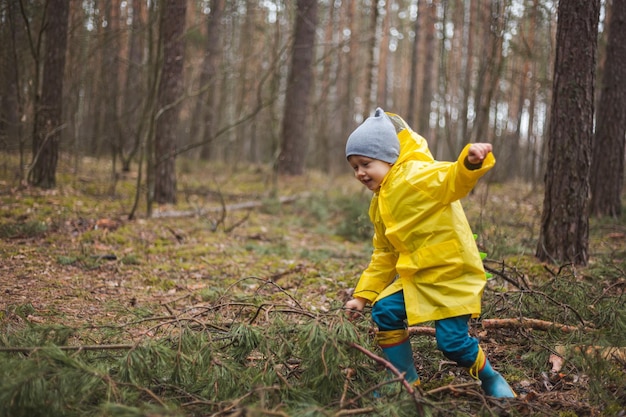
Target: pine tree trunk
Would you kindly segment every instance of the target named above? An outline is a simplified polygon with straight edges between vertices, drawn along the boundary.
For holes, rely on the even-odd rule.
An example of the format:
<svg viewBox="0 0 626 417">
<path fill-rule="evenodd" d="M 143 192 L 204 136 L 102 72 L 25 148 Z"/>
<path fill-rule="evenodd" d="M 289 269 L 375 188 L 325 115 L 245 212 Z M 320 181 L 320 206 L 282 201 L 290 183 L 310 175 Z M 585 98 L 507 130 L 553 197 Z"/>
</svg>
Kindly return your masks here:
<svg viewBox="0 0 626 417">
<path fill-rule="evenodd" d="M 146 93 L 144 74 L 142 70 L 144 58 L 144 46 L 145 44 L 144 35 L 141 31 L 145 23 L 144 17 L 145 9 L 142 5 L 142 0 L 132 0 L 132 18 L 131 31 L 129 35 L 128 64 L 128 68 L 126 73 L 125 90 L 123 93 L 124 100 L 122 104 L 124 120 L 124 132 L 125 138 L 122 150 L 122 168 L 123 172 L 129 172 L 132 159 L 138 151 L 142 131 L 145 125 L 142 113 L 142 98 Z"/>
<path fill-rule="evenodd" d="M 0 26 L 0 71 L 0 141 L 4 142 L 11 149 L 20 149 L 20 159 L 23 159 L 23 145 L 20 130 L 20 117 L 23 107 L 23 101 L 19 86 L 21 77 L 16 51 L 16 39 L 18 36 L 18 29 L 16 23 L 18 19 L 19 8 L 10 2 L 7 2 L 4 17 L 4 24 Z M 20 181 L 22 172 L 20 169 Z"/>
<path fill-rule="evenodd" d="M 367 61 L 365 65 L 367 69 L 367 79 L 363 96 L 362 119 L 364 120 L 372 114 L 374 110 L 375 104 L 372 103 L 372 97 L 375 91 L 377 68 L 377 64 L 375 60 L 378 34 L 378 19 L 379 17 L 378 2 L 374 1 L 371 5 L 370 17 L 369 38 L 367 45 Z"/>
<path fill-rule="evenodd" d="M 62 0 L 49 0 L 46 4 L 46 13 L 47 19 L 45 33 L 45 50 L 41 96 L 40 100 L 35 104 L 35 121 L 33 139 L 33 164 L 28 176 L 28 182 L 32 185 L 44 188 L 53 188 L 56 184 L 56 174 L 59 140 L 62 128 L 63 79 L 65 63 L 69 9 L 69 2 Z"/>
<path fill-rule="evenodd" d="M 467 35 L 464 40 L 464 65 L 462 69 L 464 73 L 463 86 L 463 101 L 460 118 L 461 119 L 460 136 L 460 144 L 470 142 L 469 112 L 472 95 L 472 75 L 474 68 L 474 55 L 473 57 L 476 20 L 478 13 L 477 1 L 470 1 L 466 3 L 466 14 L 469 18 L 466 22 L 467 27 L 466 31 Z"/>
<path fill-rule="evenodd" d="M 421 30 L 419 17 L 417 17 L 413 23 L 413 31 L 415 35 L 411 48 L 411 62 L 409 86 L 406 121 L 409 126 L 416 128 L 417 117 L 418 83 L 418 73 L 419 53 L 420 32 Z M 418 13 L 420 12 L 418 8 Z"/>
<path fill-rule="evenodd" d="M 419 133 L 428 139 L 433 139 L 430 130 L 430 123 L 431 103 L 433 99 L 435 58 L 434 56 L 436 47 L 435 38 L 435 26 L 437 21 L 436 8 L 436 4 L 426 4 L 426 2 L 419 2 L 420 12 L 424 13 L 425 19 L 421 22 L 424 22 L 425 38 L 425 52 L 423 68 L 423 83 L 421 91 L 421 103 L 419 107 L 419 114 L 417 128 Z"/>
<path fill-rule="evenodd" d="M 535 118 L 535 112 L 537 97 L 537 91 L 538 67 L 535 59 L 531 59 L 530 70 L 531 75 L 527 92 L 528 96 L 528 118 L 526 127 L 528 144 L 525 154 L 522 159 L 522 179 L 534 183 L 537 176 L 537 136 L 534 128 Z M 533 3 L 530 14 L 529 49 L 532 53 L 535 47 L 537 36 L 536 32 L 537 28 L 538 6 L 538 0 L 533 0 Z"/>
<path fill-rule="evenodd" d="M 608 29 L 608 40 L 604 73 L 597 117 L 597 126 L 596 135 L 593 145 L 591 172 L 591 215 L 619 217 L 621 213 L 621 194 L 623 185 L 626 124 L 626 42 L 626 1 L 614 1 Z"/>
<path fill-rule="evenodd" d="M 315 40 L 315 33 L 317 21 L 317 0 L 298 0 L 291 68 L 289 74 L 285 102 L 285 108 L 283 120 L 282 139 L 282 149 L 278 163 L 278 172 L 282 174 L 295 175 L 302 175 L 304 168 L 304 164 L 307 147 L 308 132 L 306 123 L 308 115 L 313 75 L 312 65 Z"/>
<path fill-rule="evenodd" d="M 340 101 L 339 108 L 341 120 L 341 125 L 345 126 L 345 131 L 349 132 L 356 127 L 355 118 L 356 112 L 354 102 L 355 93 L 358 89 L 361 83 L 361 68 L 358 64 L 358 40 L 355 35 L 357 32 L 356 5 L 356 0 L 347 0 L 345 6 L 343 1 L 341 6 L 345 8 L 345 16 L 342 21 L 349 30 L 351 35 L 348 41 L 348 53 L 339 55 L 341 74 L 341 78 L 338 84 L 338 97 Z M 344 153 L 346 137 L 341 139 L 341 152 Z"/>
<path fill-rule="evenodd" d="M 382 106 L 385 110 L 389 103 L 388 90 L 389 92 L 389 45 L 390 41 L 389 37 L 390 25 L 390 1 L 385 1 L 385 12 L 382 18 L 381 27 L 382 25 L 380 40 L 380 44 L 378 48 L 379 52 L 377 85 L 376 100 L 376 106 Z"/>
<path fill-rule="evenodd" d="M 105 128 L 103 132 L 103 136 L 105 145 L 111 153 L 112 165 L 113 171 L 115 171 L 117 159 L 122 154 L 123 136 L 120 131 L 120 124 L 118 107 L 119 85 L 119 61 L 118 57 L 121 47 L 119 34 L 120 26 L 120 18 L 119 14 L 120 8 L 119 0 L 109 0 L 105 6 L 105 16 L 107 24 L 104 30 L 104 37 L 105 47 L 103 48 L 104 56 L 104 83 L 103 87 L 104 99 L 104 105 L 101 110 L 103 114 Z M 116 173 L 112 171 L 112 178 L 115 178 Z"/>
<path fill-rule="evenodd" d="M 600 0 L 572 0 L 559 2 L 555 68 L 548 149 L 548 159 L 543 210 L 540 235 L 536 255 L 541 261 L 566 262 L 585 266 L 588 261 L 588 241 L 589 175 L 591 160 L 591 144 L 593 132 L 594 98 L 594 85 Z"/>
<path fill-rule="evenodd" d="M 207 89 L 207 91 L 199 96 L 196 111 L 198 118 L 193 120 L 197 130 L 196 133 L 191 135 L 192 140 L 202 143 L 200 155 L 201 159 L 206 160 L 210 159 L 212 147 L 211 145 L 216 129 L 217 118 L 218 92 L 217 83 L 218 67 L 221 60 L 221 37 L 222 28 L 220 21 L 224 12 L 225 4 L 225 0 L 212 0 L 211 5 L 211 10 L 207 20 L 207 36 L 206 51 L 202 66 L 201 81 L 200 89 Z"/>
<path fill-rule="evenodd" d="M 175 167 L 177 140 L 178 117 L 183 91 L 184 34 L 186 9 L 186 0 L 163 0 L 163 4 L 161 28 L 161 37 L 163 44 L 163 66 L 158 90 L 155 147 L 154 200 L 159 204 L 176 202 L 176 174 Z"/>
</svg>

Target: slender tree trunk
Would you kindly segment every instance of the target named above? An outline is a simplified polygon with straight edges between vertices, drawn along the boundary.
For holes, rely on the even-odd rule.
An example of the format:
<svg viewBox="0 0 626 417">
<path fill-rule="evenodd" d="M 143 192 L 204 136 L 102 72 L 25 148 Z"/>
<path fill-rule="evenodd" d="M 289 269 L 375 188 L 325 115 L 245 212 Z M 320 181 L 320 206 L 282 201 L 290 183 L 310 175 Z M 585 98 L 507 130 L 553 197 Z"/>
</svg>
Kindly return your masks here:
<svg viewBox="0 0 626 417">
<path fill-rule="evenodd" d="M 158 115 L 158 102 L 163 50 L 160 46 L 161 42 L 161 26 L 153 23 L 160 21 L 160 12 L 155 1 L 147 4 L 147 38 L 146 43 L 147 51 L 147 94 L 143 111 L 144 119 L 148 122 L 145 135 L 140 142 L 139 153 L 139 174 L 143 169 L 143 162 L 145 158 L 146 174 L 146 213 L 149 218 L 152 214 L 155 199 L 155 190 L 156 160 L 155 149 L 156 133 L 155 133 Z M 137 197 L 133 211 L 137 208 L 139 197 L 139 182 L 142 178 L 138 175 Z"/>
<path fill-rule="evenodd" d="M 431 103 L 433 99 L 434 83 L 435 55 L 435 50 L 436 46 L 435 39 L 435 28 L 437 17 L 435 3 L 428 4 L 424 1 L 420 1 L 420 10 L 423 10 L 425 35 L 425 52 L 423 70 L 423 82 L 421 92 L 421 102 L 419 110 L 420 112 L 418 120 L 417 128 L 420 133 L 431 141 L 433 140 L 430 128 L 430 123 Z"/>
<path fill-rule="evenodd" d="M 479 81 L 476 88 L 476 121 L 474 127 L 474 141 L 479 142 L 489 141 L 489 115 L 491 108 L 492 100 L 495 94 L 502 67 L 504 61 L 502 57 L 502 45 L 504 30 L 503 6 L 499 2 L 495 2 L 490 5 L 486 5 L 483 15 L 486 23 L 486 27 L 483 38 L 484 42 L 484 55 L 481 59 L 481 63 L 479 71 Z"/>
<path fill-rule="evenodd" d="M 255 65 L 254 40 L 258 35 L 256 24 L 261 13 L 261 6 L 253 0 L 246 0 L 246 9 L 241 32 L 238 37 L 239 44 L 238 49 L 241 56 L 247 58 L 241 64 L 237 70 L 238 74 L 238 78 L 235 104 L 236 108 L 235 113 L 239 115 L 245 114 L 249 106 L 253 82 L 257 74 L 251 70 Z M 251 140 L 249 123 L 242 123 L 235 129 L 236 139 L 230 146 L 225 149 L 226 153 L 233 162 L 231 166 L 235 166 L 243 158 L 250 160 L 249 146 Z"/>
<path fill-rule="evenodd" d="M 589 180 L 591 161 L 591 143 L 593 134 L 594 86 L 600 0 L 570 0 L 560 2 L 558 8 L 557 42 L 548 151 L 548 162 L 545 180 L 545 193 L 540 233 L 536 255 L 541 261 L 568 262 L 578 265 L 586 265 L 588 261 L 589 205 Z"/>
<path fill-rule="evenodd" d="M 32 185 L 44 188 L 53 188 L 56 184 L 56 173 L 59 141 L 63 127 L 62 118 L 63 88 L 63 77 L 64 73 L 69 9 L 69 3 L 64 0 L 48 0 L 46 4 L 46 16 L 48 17 L 45 28 L 45 50 L 41 96 L 35 105 L 35 121 L 33 139 L 33 160 L 31 169 L 28 176 L 28 182 Z"/>
<path fill-rule="evenodd" d="M 419 54 L 420 30 L 421 32 L 419 13 L 421 13 L 418 1 L 418 14 L 413 24 L 414 39 L 413 40 L 411 50 L 411 62 L 409 88 L 406 121 L 409 126 L 414 127 L 418 119 L 417 116 L 418 108 L 417 110 L 418 94 L 418 74 Z"/>
<path fill-rule="evenodd" d="M 528 121 L 526 126 L 527 142 L 527 148 L 522 158 L 521 175 L 523 179 L 534 183 L 536 172 L 537 151 L 536 146 L 537 141 L 534 128 L 537 84 L 537 65 L 534 58 L 534 50 L 536 41 L 538 4 L 538 0 L 533 0 L 533 4 L 529 15 L 530 23 L 528 46 L 529 77 L 527 90 L 528 102 Z"/>
<path fill-rule="evenodd" d="M 218 68 L 221 58 L 221 37 L 222 27 L 220 23 L 224 12 L 225 0 L 212 0 L 210 13 L 207 19 L 207 39 L 204 59 L 203 60 L 200 81 L 200 89 L 207 90 L 198 97 L 196 107 L 195 116 L 192 121 L 196 127 L 192 129 L 191 139 L 201 144 L 200 159 L 207 160 L 211 158 L 212 142 L 216 129 L 216 124 L 218 119 L 216 114 L 219 95 L 217 85 Z"/>
<path fill-rule="evenodd" d="M 183 91 L 184 36 L 186 8 L 186 0 L 163 0 L 163 4 L 161 23 L 161 37 L 163 44 L 163 63 L 161 77 L 158 90 L 156 131 L 155 142 L 155 180 L 154 201 L 161 204 L 166 203 L 176 203 L 176 172 L 175 167 L 177 140 L 178 117 Z"/>
<path fill-rule="evenodd" d="M 124 126 L 124 132 L 125 138 L 122 149 L 122 168 L 123 172 L 129 172 L 132 159 L 136 154 L 139 148 L 142 133 L 145 128 L 145 119 L 142 115 L 142 108 L 143 98 L 146 93 L 144 74 L 143 68 L 145 39 L 142 30 L 145 24 L 144 17 L 144 8 L 142 0 L 132 0 L 132 16 L 131 31 L 129 36 L 128 67 L 126 74 L 123 108 L 123 113 L 125 121 Z"/>
<path fill-rule="evenodd" d="M 359 55 L 358 50 L 357 28 L 356 9 L 356 0 L 347 0 L 345 7 L 345 18 L 343 22 L 349 29 L 350 33 L 350 37 L 348 41 L 348 54 L 341 54 L 339 58 L 340 62 L 341 76 L 341 81 L 338 87 L 338 93 L 340 104 L 341 123 L 344 127 L 346 135 L 355 127 L 355 116 L 357 113 L 355 109 L 354 102 L 355 95 L 358 90 L 358 86 L 361 80 L 361 75 L 358 69 L 360 68 L 357 64 Z M 342 138 L 341 143 L 344 147 L 346 138 Z"/>
<path fill-rule="evenodd" d="M 317 22 L 317 0 L 297 0 L 297 11 L 291 67 L 289 74 L 285 102 L 282 133 L 282 148 L 278 163 L 278 170 L 279 174 L 300 175 L 304 173 L 304 164 L 308 141 L 307 118 L 309 111 L 310 98 L 312 87 L 313 70 L 312 66 L 314 53 L 315 33 Z"/>
<path fill-rule="evenodd" d="M 105 47 L 103 48 L 104 56 L 104 83 L 103 88 L 104 98 L 102 112 L 106 128 L 103 133 L 104 135 L 104 141 L 108 146 L 111 153 L 112 169 L 112 186 L 110 192 L 113 195 L 116 181 L 116 165 L 117 159 L 122 153 L 121 149 L 123 144 L 122 137 L 120 130 L 120 124 L 118 107 L 119 85 L 119 64 L 118 55 L 121 49 L 119 27 L 120 17 L 119 18 L 120 7 L 119 0 L 110 0 L 106 2 L 105 14 L 108 23 L 104 29 Z"/>
<path fill-rule="evenodd" d="M 92 35 L 94 39 L 94 51 L 92 60 L 93 70 L 90 77 L 91 81 L 86 89 L 88 98 L 89 114 L 90 123 L 86 127 L 86 134 L 85 136 L 88 141 L 88 153 L 92 155 L 100 156 L 102 149 L 102 142 L 103 132 L 106 128 L 104 125 L 104 112 L 101 111 L 104 107 L 103 102 L 106 96 L 105 89 L 105 76 L 104 71 L 105 53 L 103 48 L 95 48 L 95 46 L 101 43 L 104 31 L 102 27 L 102 13 L 94 17 L 94 26 Z"/>
<path fill-rule="evenodd" d="M 4 25 L 0 25 L 0 140 L 5 143 L 0 148 L 4 148 L 7 144 L 11 150 L 14 146 L 20 150 L 20 159 L 23 159 L 23 146 L 20 129 L 21 125 L 20 119 L 23 108 L 23 100 L 20 87 L 22 77 L 18 60 L 17 42 L 18 32 L 17 24 L 18 19 L 18 7 L 10 2 L 6 4 Z M 19 180 L 23 180 L 21 168 L 19 174 Z"/>
<path fill-rule="evenodd" d="M 385 1 L 385 13 L 382 17 L 381 28 L 380 44 L 378 48 L 379 53 L 378 68 L 376 102 L 376 107 L 381 106 L 386 109 L 389 101 L 388 97 L 389 85 L 389 69 L 390 65 L 389 56 L 389 48 L 390 14 L 390 1 Z"/>
<path fill-rule="evenodd" d="M 378 2 L 373 0 L 370 11 L 370 26 L 369 30 L 370 36 L 367 45 L 368 58 L 365 66 L 367 69 L 367 83 L 365 86 L 365 92 L 363 98 L 362 119 L 365 120 L 373 111 L 375 106 L 372 101 L 375 90 L 377 74 L 376 52 L 378 33 L 378 19 L 379 15 Z"/>
<path fill-rule="evenodd" d="M 462 2 L 458 2 L 451 8 L 452 18 L 454 29 L 453 36 L 450 41 L 452 46 L 450 51 L 446 51 L 445 44 L 440 48 L 442 55 L 448 55 L 447 64 L 442 68 L 442 72 L 445 76 L 441 85 L 442 90 L 441 95 L 449 97 L 446 109 L 447 122 L 446 123 L 446 135 L 450 150 L 452 150 L 452 158 L 456 157 L 463 147 L 458 134 L 462 121 L 458 116 L 461 110 L 463 99 L 462 89 L 464 52 L 463 51 L 464 46 L 465 18 L 465 6 Z"/>
<path fill-rule="evenodd" d="M 598 111 L 596 135 L 593 145 L 591 172 L 591 215 L 606 216 L 619 217 L 621 213 L 621 197 L 624 173 L 624 158 L 626 127 L 626 44 L 626 1 L 614 1 L 608 29 L 608 41 L 606 49 L 606 59 Z"/>
<path fill-rule="evenodd" d="M 470 105 L 470 100 L 472 97 L 472 89 L 471 87 L 474 64 L 473 50 L 474 44 L 474 30 L 476 17 L 478 13 L 477 4 L 477 0 L 467 0 L 465 7 L 465 19 L 463 55 L 463 61 L 462 68 L 464 73 L 462 90 L 463 92 L 462 105 L 460 117 L 461 121 L 461 125 L 459 133 L 459 144 L 468 143 L 470 139 L 469 111 Z"/>
<path fill-rule="evenodd" d="M 341 34 L 341 48 L 337 52 L 336 91 L 336 106 L 334 116 L 330 118 L 330 123 L 333 127 L 332 131 L 336 133 L 332 137 L 330 150 L 335 169 L 340 168 L 345 168 L 345 142 L 350 131 L 356 127 L 355 117 L 354 96 L 357 83 L 360 83 L 360 73 L 356 69 L 360 68 L 358 61 L 356 19 L 354 20 L 356 4 L 355 0 L 342 1 L 339 9 L 338 26 L 349 28 L 350 35 L 347 39 Z M 343 52 L 347 46 L 348 52 Z"/>
<path fill-rule="evenodd" d="M 320 75 L 316 77 L 320 80 L 317 90 L 316 99 L 313 105 L 313 111 L 314 123 L 317 128 L 315 133 L 319 139 L 319 145 L 313 152 L 313 162 L 316 166 L 320 166 L 325 172 L 331 172 L 334 167 L 335 158 L 332 139 L 334 135 L 332 134 L 333 125 L 330 121 L 329 115 L 338 114 L 328 105 L 332 103 L 337 104 L 337 67 L 338 61 L 337 56 L 337 52 L 339 48 L 337 36 L 337 20 L 336 16 L 339 9 L 334 3 L 329 3 L 328 8 L 327 25 L 324 32 L 324 39 L 322 56 L 324 57 Z"/>
<path fill-rule="evenodd" d="M 505 143 L 509 145 L 510 155 L 508 159 L 510 168 L 508 171 L 507 179 L 512 179 L 519 178 L 521 173 L 521 164 L 523 161 L 520 143 L 522 136 L 522 117 L 524 110 L 524 104 L 526 100 L 527 80 L 527 74 L 529 73 L 530 65 L 529 60 L 524 56 L 519 60 L 511 60 L 511 65 L 515 66 L 520 61 L 523 69 L 519 74 L 519 84 L 512 90 L 515 94 L 510 97 L 512 111 L 509 115 L 508 119 L 513 120 L 515 124 L 514 133 L 506 138 Z"/>
</svg>

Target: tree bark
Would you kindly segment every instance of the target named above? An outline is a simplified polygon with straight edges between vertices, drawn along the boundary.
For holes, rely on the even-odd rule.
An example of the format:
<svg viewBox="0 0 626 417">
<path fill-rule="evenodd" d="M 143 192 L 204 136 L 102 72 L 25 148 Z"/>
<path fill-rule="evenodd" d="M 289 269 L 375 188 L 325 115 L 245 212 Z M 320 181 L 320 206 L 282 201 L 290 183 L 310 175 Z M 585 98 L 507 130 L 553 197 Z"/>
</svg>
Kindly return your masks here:
<svg viewBox="0 0 626 417">
<path fill-rule="evenodd" d="M 308 136 L 307 129 L 307 117 L 309 110 L 313 73 L 312 65 L 314 52 L 315 36 L 317 21 L 317 0 L 297 0 L 297 12 L 291 67 L 289 75 L 285 101 L 285 106 L 282 129 L 282 148 L 278 162 L 278 170 L 279 174 L 296 175 L 303 175 Z"/>
<path fill-rule="evenodd" d="M 176 203 L 176 173 L 175 168 L 178 119 L 183 90 L 184 35 L 186 10 L 186 0 L 164 0 L 161 18 L 161 37 L 163 44 L 163 63 L 158 92 L 155 149 L 154 201 L 161 204 L 168 203 Z"/>
<path fill-rule="evenodd" d="M 40 99 L 35 102 L 35 119 L 33 139 L 33 157 L 31 169 L 28 176 L 28 182 L 32 185 L 44 188 L 52 188 L 56 186 L 56 173 L 58 154 L 59 140 L 62 128 L 63 80 L 67 42 L 67 34 L 69 10 L 69 2 L 62 0 L 48 0 L 46 4 L 46 16 L 49 17 L 45 24 L 45 50 L 42 85 Z"/>
<path fill-rule="evenodd" d="M 345 144 L 348 135 L 356 126 L 356 122 L 355 117 L 357 113 L 355 106 L 354 99 L 362 78 L 359 63 L 359 44 L 357 36 L 358 30 L 356 15 L 356 0 L 346 0 L 345 5 L 342 1 L 342 8 L 345 8 L 345 16 L 342 16 L 341 25 L 348 27 L 350 35 L 348 42 L 348 53 L 339 55 L 339 70 L 340 77 L 338 85 L 339 115 L 340 113 L 341 123 L 344 127 L 345 134 L 337 148 L 344 154 Z M 343 156 L 341 161 L 345 160 L 345 156 Z"/>
<path fill-rule="evenodd" d="M 548 144 L 548 161 L 545 179 L 545 193 L 540 233 L 536 255 L 541 261 L 566 262 L 584 266 L 588 263 L 589 205 L 589 175 L 591 160 L 591 142 L 593 134 L 594 94 L 594 85 L 600 0 L 571 0 L 559 2 L 556 57 L 554 67 L 553 98 L 551 110 Z"/>
<path fill-rule="evenodd" d="M 421 92 L 421 102 L 419 108 L 420 113 L 418 119 L 417 130 L 420 134 L 428 139 L 432 139 L 430 124 L 431 103 L 433 99 L 434 84 L 435 54 L 435 26 L 437 22 L 436 5 L 435 3 L 428 4 L 424 1 L 420 1 L 419 6 L 420 14 L 423 13 L 425 37 L 423 73 L 423 82 Z"/>
<path fill-rule="evenodd" d="M 378 21 L 379 15 L 378 2 L 374 1 L 371 3 L 369 35 L 367 46 L 367 60 L 364 66 L 367 68 L 367 79 L 363 96 L 363 104 L 361 116 L 362 120 L 364 120 L 372 114 L 375 106 L 372 101 L 373 96 L 376 91 L 375 87 L 376 85 L 377 70 L 376 53 L 378 33 Z"/>
<path fill-rule="evenodd" d="M 20 88 L 21 82 L 20 65 L 17 54 L 18 22 L 18 13 L 17 6 L 8 1 L 5 7 L 4 23 L 0 28 L 0 71 L 0 141 L 4 143 L 3 147 L 20 150 L 20 166 L 22 166 L 23 150 L 23 144 L 20 132 L 20 117 L 23 110 L 23 100 Z M 22 178 L 22 171 L 20 170 L 20 181 Z"/>
<path fill-rule="evenodd" d="M 125 84 L 125 90 L 123 94 L 124 100 L 122 104 L 124 120 L 124 132 L 125 138 L 121 150 L 122 168 L 123 172 L 129 172 L 131 161 L 138 151 L 141 139 L 141 135 L 145 127 L 145 120 L 142 114 L 142 106 L 146 92 L 146 79 L 143 69 L 145 40 L 142 31 L 145 24 L 144 14 L 145 10 L 142 0 L 132 0 L 132 22 L 129 36 L 128 61 Z"/>
<path fill-rule="evenodd" d="M 210 159 L 212 147 L 211 143 L 216 130 L 217 116 L 218 93 L 217 82 L 218 68 L 221 57 L 221 37 L 222 28 L 220 24 L 224 11 L 225 5 L 225 0 L 212 0 L 210 14 L 207 19 L 207 34 L 206 51 L 202 66 L 200 81 L 200 90 L 207 89 L 198 98 L 195 113 L 198 117 L 193 120 L 191 139 L 203 144 L 201 146 L 200 158 L 204 160 Z"/>
<path fill-rule="evenodd" d="M 608 41 L 606 49 L 606 58 L 600 99 L 598 107 L 596 136 L 593 145 L 591 169 L 591 214 L 597 216 L 606 216 L 617 217 L 621 216 L 621 194 L 623 185 L 624 167 L 624 158 L 626 127 L 626 42 L 626 2 L 614 0 L 608 30 Z"/>
<path fill-rule="evenodd" d="M 104 142 L 111 152 L 112 168 L 112 178 L 116 179 L 116 164 L 118 156 L 122 156 L 123 136 L 120 130 L 120 123 L 118 107 L 119 90 L 119 62 L 118 55 L 120 52 L 121 46 L 119 33 L 120 29 L 120 7 L 119 0 L 108 0 L 105 5 L 105 16 L 107 24 L 104 30 L 103 66 L 104 70 L 102 91 L 104 95 L 104 99 L 101 103 L 102 105 L 101 112 L 104 118 L 104 127 L 103 136 Z"/>
<path fill-rule="evenodd" d="M 390 8 L 390 1 L 385 1 L 385 14 L 382 16 L 380 42 L 378 49 L 379 53 L 378 62 L 378 73 L 376 82 L 377 86 L 376 99 L 376 107 L 381 106 L 386 109 L 390 102 L 389 97 L 390 73 L 389 69 L 390 65 L 389 59 L 390 29 L 390 21 L 391 17 Z"/>
<path fill-rule="evenodd" d="M 535 112 L 537 99 L 538 73 L 538 66 L 533 52 L 535 47 L 537 36 L 539 0 L 533 0 L 533 4 L 530 13 L 530 18 L 529 49 L 532 61 L 530 65 L 531 75 L 528 90 L 528 119 L 526 128 L 528 143 L 525 155 L 523 158 L 523 168 L 525 180 L 534 183 L 538 173 L 537 164 L 537 139 L 538 135 L 535 129 Z"/>
<path fill-rule="evenodd" d="M 414 127 L 417 120 L 417 108 L 418 90 L 417 86 L 418 82 L 419 45 L 420 39 L 420 20 L 419 15 L 420 11 L 418 1 L 418 15 L 413 23 L 414 39 L 411 48 L 411 62 L 409 86 L 408 101 L 407 108 L 406 121 L 408 125 Z"/>
<path fill-rule="evenodd" d="M 459 145 L 469 142 L 470 138 L 469 113 L 470 103 L 472 96 L 472 74 L 474 70 L 474 44 L 476 20 L 478 13 L 478 6 L 476 0 L 470 1 L 465 4 L 466 26 L 463 50 L 463 59 L 462 70 L 464 74 L 462 92 L 463 90 L 462 106 L 460 115 L 460 119 Z"/>
</svg>

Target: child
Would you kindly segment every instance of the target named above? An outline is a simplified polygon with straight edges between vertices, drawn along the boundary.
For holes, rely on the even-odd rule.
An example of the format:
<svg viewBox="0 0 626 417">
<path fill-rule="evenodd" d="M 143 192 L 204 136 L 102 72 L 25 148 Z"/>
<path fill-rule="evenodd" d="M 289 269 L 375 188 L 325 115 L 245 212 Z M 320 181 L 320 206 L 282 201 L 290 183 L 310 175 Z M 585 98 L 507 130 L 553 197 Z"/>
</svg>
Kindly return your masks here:
<svg viewBox="0 0 626 417">
<path fill-rule="evenodd" d="M 345 303 L 351 318 L 357 317 L 367 303 L 372 303 L 372 318 L 378 327 L 377 341 L 386 357 L 404 376 L 408 382 L 418 385 L 419 379 L 413 359 L 407 326 L 434 320 L 438 347 L 446 357 L 467 368 L 471 376 L 482 381 L 485 394 L 496 397 L 515 397 L 514 393 L 503 377 L 491 367 L 476 339 L 468 335 L 468 319 L 480 316 L 481 299 L 486 277 L 475 240 L 459 200 L 467 195 L 479 179 L 496 164 L 490 143 L 474 143 L 465 147 L 456 162 L 434 161 L 425 139 L 413 132 L 399 116 L 386 113 L 379 107 L 373 116 L 368 118 L 349 136 L 346 146 L 346 156 L 355 173 L 355 177 L 374 193 L 368 214 L 375 228 L 371 261 L 359 280 L 351 300 Z"/>
</svg>

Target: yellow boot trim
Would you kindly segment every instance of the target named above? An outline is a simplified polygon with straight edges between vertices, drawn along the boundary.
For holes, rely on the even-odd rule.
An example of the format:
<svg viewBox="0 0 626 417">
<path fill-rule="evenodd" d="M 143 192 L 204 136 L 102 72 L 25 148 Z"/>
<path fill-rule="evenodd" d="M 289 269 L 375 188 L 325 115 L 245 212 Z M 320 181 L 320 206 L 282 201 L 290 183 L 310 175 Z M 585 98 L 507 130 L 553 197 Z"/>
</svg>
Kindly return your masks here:
<svg viewBox="0 0 626 417">
<path fill-rule="evenodd" d="M 473 365 L 469 368 L 469 375 L 475 379 L 479 379 L 478 375 L 480 371 L 482 371 L 486 363 L 486 357 L 484 352 L 480 346 L 478 348 L 478 353 L 475 361 Z"/>
<path fill-rule="evenodd" d="M 383 331 L 378 331 L 376 335 L 376 340 L 380 347 L 390 347 L 398 345 L 404 342 L 409 339 L 409 334 L 407 329 L 397 329 L 399 330 Z"/>
</svg>

